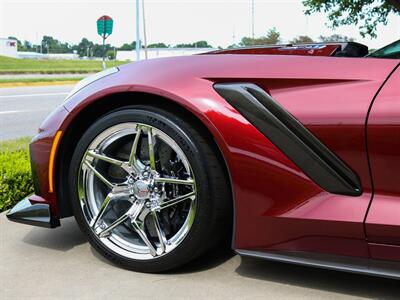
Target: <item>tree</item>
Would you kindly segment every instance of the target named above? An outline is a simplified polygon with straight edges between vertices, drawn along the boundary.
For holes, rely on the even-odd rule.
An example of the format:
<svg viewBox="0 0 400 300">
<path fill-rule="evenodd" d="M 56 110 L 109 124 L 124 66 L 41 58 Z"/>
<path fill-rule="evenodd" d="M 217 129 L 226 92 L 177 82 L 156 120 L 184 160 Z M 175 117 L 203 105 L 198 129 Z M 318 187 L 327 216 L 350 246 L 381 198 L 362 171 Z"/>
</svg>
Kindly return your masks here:
<svg viewBox="0 0 400 300">
<path fill-rule="evenodd" d="M 334 35 L 326 36 L 322 36 L 322 34 L 319 38 L 320 41 L 323 42 L 327 43 L 328 42 L 350 42 L 354 41 L 354 39 L 346 36 L 337 34 L 332 34 Z"/>
<path fill-rule="evenodd" d="M 302 35 L 299 36 L 295 37 L 294 39 L 290 41 L 290 43 L 295 44 L 314 43 L 313 39 L 308 36 Z"/>
<path fill-rule="evenodd" d="M 194 43 L 194 47 L 197 48 L 212 48 L 212 46 L 208 44 L 208 42 L 204 40 L 200 40 L 202 41 L 197 41 Z"/>
<path fill-rule="evenodd" d="M 114 60 L 116 58 L 115 55 L 115 51 L 113 50 L 108 50 L 106 54 L 106 56 L 108 59 L 109 60 Z"/>
<path fill-rule="evenodd" d="M 129 43 L 124 43 L 121 47 L 117 48 L 118 50 L 129 51 L 136 49 L 136 41 L 131 42 L 133 43 L 127 44 Z"/>
<path fill-rule="evenodd" d="M 210 46 L 207 41 L 201 40 L 202 41 L 197 41 L 193 43 L 184 43 L 178 44 L 174 47 L 179 48 L 212 48 L 211 44 Z"/>
<path fill-rule="evenodd" d="M 105 47 L 103 47 L 103 45 L 98 44 L 94 44 L 93 47 L 93 56 L 96 57 L 103 57 L 103 51 L 107 56 L 107 52 L 113 49 L 113 47 L 109 44 L 105 44 Z"/>
<path fill-rule="evenodd" d="M 375 38 L 376 36 L 376 28 L 378 24 L 382 24 L 386 25 L 388 21 L 388 15 L 391 13 L 400 14 L 400 0 L 345 0 L 304 0 L 302 4 L 306 7 L 305 12 L 308 16 L 313 13 L 322 12 L 328 13 L 328 20 L 329 18 L 331 28 L 336 28 L 342 25 L 358 25 L 360 33 L 363 37 L 368 36 Z"/>
<path fill-rule="evenodd" d="M 167 48 L 170 46 L 165 44 L 166 43 L 152 43 L 154 44 L 150 44 L 146 47 L 149 48 Z"/>
<path fill-rule="evenodd" d="M 280 34 L 275 27 L 268 31 L 266 36 L 262 36 L 258 38 L 243 37 L 240 43 L 240 46 L 249 46 L 260 45 L 277 44 L 281 42 L 280 35 Z"/>
<path fill-rule="evenodd" d="M 82 38 L 81 42 L 76 46 L 72 47 L 72 50 L 76 50 L 80 57 L 89 56 L 91 55 L 89 54 L 94 52 L 93 51 L 94 44 L 86 38 Z"/>
<path fill-rule="evenodd" d="M 25 51 L 31 51 L 35 50 L 33 47 L 32 43 L 28 42 L 30 41 L 25 40 L 23 44 L 23 49 L 24 47 Z"/>
<path fill-rule="evenodd" d="M 71 46 L 67 43 L 63 43 L 54 38 L 50 36 L 43 36 L 41 44 L 43 48 L 43 52 L 46 53 L 69 53 L 72 51 Z"/>
</svg>

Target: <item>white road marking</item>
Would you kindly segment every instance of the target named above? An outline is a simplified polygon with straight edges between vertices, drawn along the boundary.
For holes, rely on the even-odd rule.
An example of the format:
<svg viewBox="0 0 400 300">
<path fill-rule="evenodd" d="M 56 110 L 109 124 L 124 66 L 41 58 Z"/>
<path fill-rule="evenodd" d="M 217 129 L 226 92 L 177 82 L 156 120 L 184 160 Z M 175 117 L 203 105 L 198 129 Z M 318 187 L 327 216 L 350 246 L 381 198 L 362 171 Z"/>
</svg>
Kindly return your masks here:
<svg viewBox="0 0 400 300">
<path fill-rule="evenodd" d="M 15 110 L 11 110 L 9 111 L 0 111 L 0 114 L 9 114 L 21 112 L 22 111 Z"/>
<path fill-rule="evenodd" d="M 0 111 L 0 115 L 3 114 L 9 114 L 22 113 L 33 112 L 44 111 L 48 111 L 46 110 L 40 109 L 42 110 L 12 110 L 4 111 Z"/>
<path fill-rule="evenodd" d="M 31 97 L 36 96 L 34 97 L 41 96 L 50 96 L 63 95 L 67 95 L 70 93 L 68 92 L 63 92 L 59 93 L 49 93 L 33 94 L 29 94 L 11 95 L 0 95 L 0 98 L 10 98 L 27 97 Z"/>
</svg>

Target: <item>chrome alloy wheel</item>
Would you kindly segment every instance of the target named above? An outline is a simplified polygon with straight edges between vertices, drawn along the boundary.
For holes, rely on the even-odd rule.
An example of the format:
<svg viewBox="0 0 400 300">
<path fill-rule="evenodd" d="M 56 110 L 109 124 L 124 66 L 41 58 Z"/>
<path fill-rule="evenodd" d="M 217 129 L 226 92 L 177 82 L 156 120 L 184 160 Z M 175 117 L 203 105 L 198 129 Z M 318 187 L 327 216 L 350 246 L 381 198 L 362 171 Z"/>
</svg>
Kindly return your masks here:
<svg viewBox="0 0 400 300">
<path fill-rule="evenodd" d="M 194 174 L 188 160 L 183 151 L 172 138 L 159 129 L 149 125 L 137 123 L 122 123 L 107 129 L 94 138 L 85 153 L 80 164 L 78 183 L 78 193 L 82 210 L 86 220 L 95 236 L 108 248 L 118 254 L 128 258 L 143 260 L 154 259 L 170 252 L 176 248 L 187 235 L 194 221 L 196 210 L 196 187 Z"/>
</svg>

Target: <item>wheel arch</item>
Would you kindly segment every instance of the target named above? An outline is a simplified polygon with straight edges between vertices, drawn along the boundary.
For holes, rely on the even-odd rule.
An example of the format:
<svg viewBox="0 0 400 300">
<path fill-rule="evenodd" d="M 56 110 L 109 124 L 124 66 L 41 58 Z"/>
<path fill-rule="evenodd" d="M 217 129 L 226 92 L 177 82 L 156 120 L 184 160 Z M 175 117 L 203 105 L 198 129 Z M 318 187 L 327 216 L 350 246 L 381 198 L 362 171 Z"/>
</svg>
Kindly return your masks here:
<svg viewBox="0 0 400 300">
<path fill-rule="evenodd" d="M 61 139 L 58 153 L 56 158 L 55 171 L 55 179 L 59 214 L 61 218 L 72 216 L 72 212 L 69 201 L 68 189 L 62 187 L 68 185 L 67 175 L 69 170 L 69 163 L 77 143 L 85 131 L 99 118 L 113 111 L 135 105 L 149 105 L 163 109 L 178 114 L 196 126 L 207 139 L 215 150 L 219 160 L 229 181 L 232 201 L 232 230 L 234 230 L 235 204 L 233 186 L 228 164 L 224 156 L 221 143 L 222 137 L 218 136 L 217 130 L 205 117 L 201 118 L 199 114 L 169 98 L 158 95 L 145 92 L 130 91 L 107 95 L 92 101 L 76 113 L 72 112 L 73 117 L 68 122 Z"/>
</svg>

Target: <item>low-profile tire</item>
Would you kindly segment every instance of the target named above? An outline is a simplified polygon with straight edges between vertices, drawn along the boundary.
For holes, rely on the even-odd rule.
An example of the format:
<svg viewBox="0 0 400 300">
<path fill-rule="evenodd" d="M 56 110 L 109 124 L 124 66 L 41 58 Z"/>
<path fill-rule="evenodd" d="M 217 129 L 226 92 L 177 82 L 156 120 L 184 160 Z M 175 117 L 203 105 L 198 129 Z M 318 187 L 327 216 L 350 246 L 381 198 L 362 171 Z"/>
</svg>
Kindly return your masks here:
<svg viewBox="0 0 400 300">
<path fill-rule="evenodd" d="M 121 108 L 101 117 L 87 129 L 78 142 L 72 157 L 68 176 L 71 205 L 76 220 L 91 244 L 99 253 L 114 263 L 128 269 L 143 272 L 160 272 L 176 268 L 185 264 L 196 258 L 222 241 L 226 241 L 232 226 L 232 205 L 229 181 L 217 148 L 203 129 L 184 114 L 166 111 L 152 106 L 138 105 Z M 119 220 L 123 220 L 118 226 L 113 227 Z"/>
</svg>

